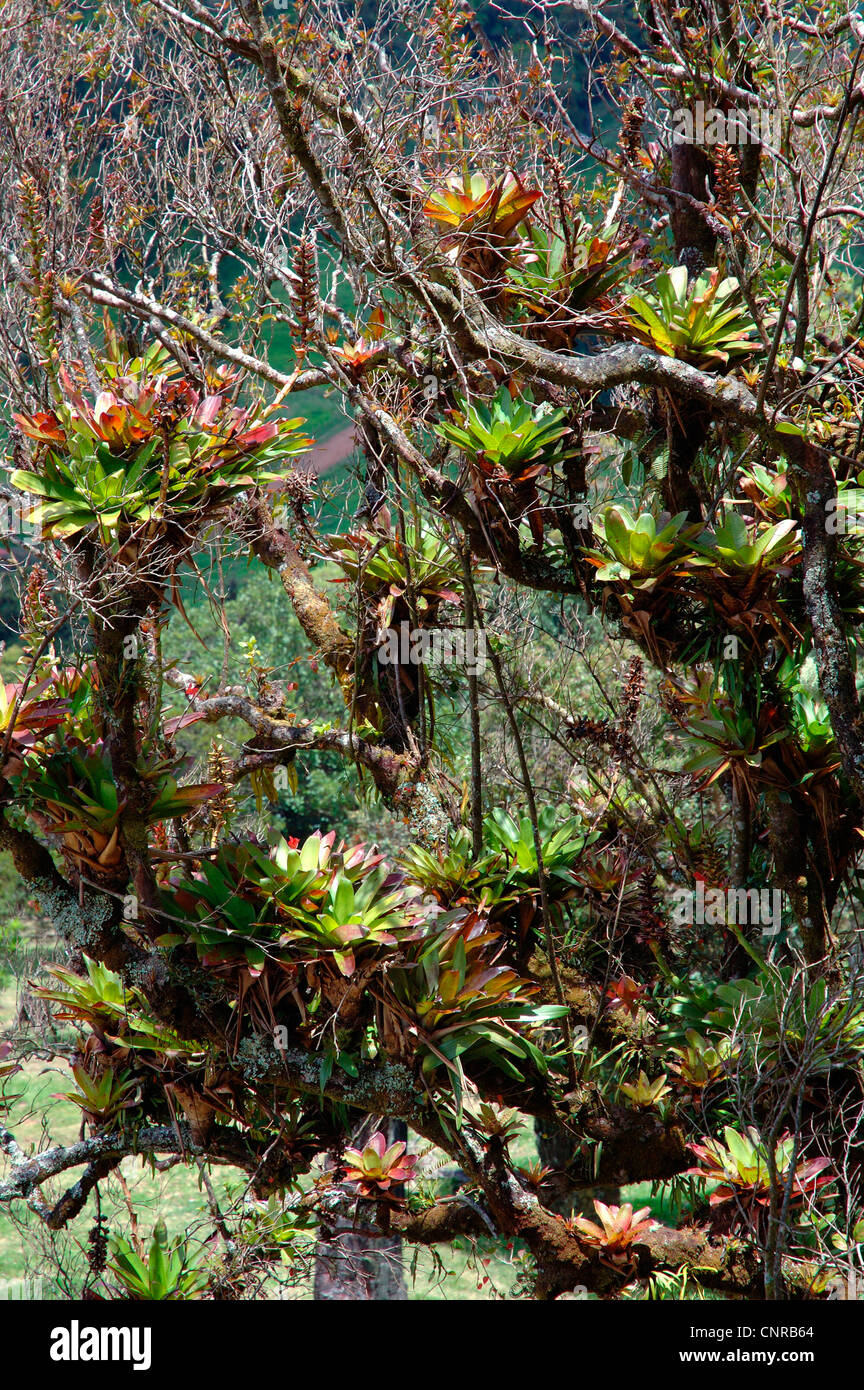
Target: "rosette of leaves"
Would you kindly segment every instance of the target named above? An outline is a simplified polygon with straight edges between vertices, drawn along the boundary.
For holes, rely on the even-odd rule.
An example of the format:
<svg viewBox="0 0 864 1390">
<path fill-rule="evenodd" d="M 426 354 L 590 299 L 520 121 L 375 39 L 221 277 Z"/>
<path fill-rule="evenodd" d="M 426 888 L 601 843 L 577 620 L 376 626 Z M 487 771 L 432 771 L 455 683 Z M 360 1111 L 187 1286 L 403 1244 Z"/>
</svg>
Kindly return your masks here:
<svg viewBox="0 0 864 1390">
<path fill-rule="evenodd" d="M 363 593 L 375 602 L 377 640 L 401 617 L 411 618 L 408 597 L 410 592 L 416 605 L 417 618 L 422 627 L 431 628 L 439 625 L 442 605 L 461 603 L 463 581 L 461 561 L 455 551 L 429 528 L 410 524 L 405 527 L 405 540 L 393 535 L 382 542 L 380 535 L 371 532 L 355 533 L 336 538 L 327 552 L 353 586 L 360 582 Z"/>
<path fill-rule="evenodd" d="M 604 583 L 623 583 L 631 589 L 649 591 L 655 588 L 661 580 L 681 572 L 682 566 L 693 559 L 694 549 L 690 541 L 695 528 L 687 526 L 687 512 L 671 516 L 665 512 L 657 516 L 649 512 L 635 514 L 622 504 L 606 508 L 597 522 L 597 530 L 604 543 L 607 554 L 599 550 L 588 551 L 585 556 L 597 569 L 597 579 Z"/>
<path fill-rule="evenodd" d="M 461 176 L 455 175 L 429 193 L 423 211 L 428 218 L 441 226 L 455 228 L 454 232 L 445 237 L 446 244 L 460 247 L 461 239 L 470 234 L 483 235 L 487 232 L 505 238 L 524 220 L 529 210 L 542 195 L 539 190 L 526 190 L 516 175 L 509 173 L 494 182 L 479 174 Z"/>
<path fill-rule="evenodd" d="M 658 276 L 652 293 L 632 295 L 628 301 L 630 323 L 640 339 L 664 354 L 704 367 L 727 366 L 734 361 L 750 355 L 759 347 L 755 325 L 741 301 L 739 282 L 730 276 L 721 280 L 718 269 L 710 269 L 691 283 L 686 266 L 680 265 Z"/>
<path fill-rule="evenodd" d="M 471 1126 L 479 1133 L 487 1137 L 500 1139 L 503 1144 L 509 1144 L 517 1138 L 522 1130 L 523 1122 L 517 1111 L 498 1106 L 489 1102 L 475 1101 L 474 1105 L 468 1107 Z"/>
<path fill-rule="evenodd" d="M 695 549 L 725 574 L 750 579 L 758 571 L 790 573 L 790 567 L 801 548 L 796 519 L 788 517 L 773 524 L 749 526 L 739 513 L 730 508 L 719 524 L 694 542 Z"/>
<path fill-rule="evenodd" d="M 709 1204 L 713 1207 L 736 1198 L 745 1209 L 754 1205 L 767 1207 L 771 1200 L 771 1182 L 767 1148 L 757 1129 L 751 1126 L 743 1134 L 730 1126 L 724 1128 L 725 1143 L 718 1139 L 705 1136 L 701 1144 L 689 1143 L 688 1147 L 700 1161 L 699 1165 L 687 1170 L 685 1176 L 694 1176 L 717 1185 L 710 1195 Z M 834 1180 L 824 1171 L 832 1166 L 830 1157 L 821 1156 L 796 1164 L 790 1185 L 790 1200 L 795 1203 L 815 1197 L 822 1188 Z M 790 1171 L 794 1162 L 796 1140 L 787 1134 L 777 1142 L 773 1154 L 778 1188 L 782 1194 L 790 1178 Z"/>
<path fill-rule="evenodd" d="M 688 1029 L 685 1034 L 686 1046 L 671 1049 L 671 1056 L 676 1059 L 667 1063 L 668 1067 L 699 1100 L 704 1089 L 728 1075 L 731 1063 L 739 1054 L 729 1037 L 711 1041 L 707 1039 L 695 1029 Z"/>
<path fill-rule="evenodd" d="M 688 1030 L 700 1030 L 705 1034 L 709 1031 L 707 1021 L 710 1011 L 719 1005 L 715 982 L 705 982 L 697 972 L 686 976 L 673 977 L 673 993 L 669 996 L 668 1011 L 668 1020 L 662 1034 L 665 1043 L 679 1048 L 686 1042 Z"/>
<path fill-rule="evenodd" d="M 826 703 L 803 689 L 794 692 L 792 708 L 792 727 L 796 741 L 809 761 L 816 760 L 825 763 L 824 773 L 835 771 L 841 765 L 834 734 Z"/>
<path fill-rule="evenodd" d="M 434 856 L 418 845 L 405 852 L 401 860 L 409 872 L 442 907 L 471 906 L 496 926 L 504 926 L 511 940 L 516 933 L 521 950 L 531 952 L 531 929 L 539 911 L 539 870 L 530 817 L 516 819 L 498 807 L 483 821 L 484 853 L 474 861 L 470 835 L 463 829 L 451 833 L 446 854 Z M 545 806 L 538 811 L 538 828 L 550 902 L 555 905 L 571 897 L 583 880 L 584 851 L 597 837 L 598 832 L 588 831 L 580 819 L 552 806 Z"/>
<path fill-rule="evenodd" d="M 625 1203 L 619 1206 L 608 1205 L 596 1199 L 593 1203 L 600 1225 L 583 1216 L 572 1217 L 568 1224 L 587 1245 L 602 1252 L 603 1256 L 615 1263 L 624 1263 L 630 1259 L 630 1246 L 648 1231 L 658 1228 L 659 1223 L 652 1219 L 650 1206 L 634 1211 L 632 1203 Z"/>
<path fill-rule="evenodd" d="M 61 988 L 39 986 L 33 990 L 41 998 L 54 1002 L 60 1006 L 55 1012 L 56 1018 L 85 1023 L 100 1031 L 115 1027 L 118 1021 L 125 1017 L 133 1003 L 134 994 L 123 986 L 120 976 L 101 963 L 83 955 L 85 974 L 81 975 L 65 967 L 53 965 L 48 972 L 60 983 Z"/>
<path fill-rule="evenodd" d="M 774 521 L 790 517 L 792 512 L 793 500 L 788 474 L 784 471 L 773 471 L 761 464 L 756 463 L 741 471 L 739 479 L 739 488 L 755 506 L 764 519 Z"/>
<path fill-rule="evenodd" d="M 651 1082 L 644 1070 L 640 1071 L 635 1081 L 623 1083 L 619 1086 L 620 1091 L 630 1102 L 635 1107 L 639 1109 L 655 1109 L 665 1097 L 671 1093 L 671 1088 L 667 1083 L 667 1077 L 665 1073 L 655 1080 Z"/>
<path fill-rule="evenodd" d="M 417 889 L 405 884 L 401 875 L 391 873 L 385 865 L 379 865 L 355 885 L 347 875 L 335 873 L 316 913 L 304 913 L 304 920 L 283 933 L 282 944 L 290 946 L 296 943 L 304 955 L 316 947 L 330 953 L 341 974 L 349 976 L 355 972 L 358 955 L 384 947 L 396 947 L 418 920 L 417 907 Z"/>
<path fill-rule="evenodd" d="M 576 874 L 578 881 L 601 901 L 614 900 L 617 912 L 617 903 L 638 893 L 638 884 L 634 876 L 629 873 L 626 856 L 616 849 L 606 849 L 585 858 L 579 865 Z"/>
<path fill-rule="evenodd" d="M 714 527 L 704 531 L 692 543 L 697 554 L 686 561 L 687 592 L 706 609 L 706 619 L 695 628 L 692 642 L 678 649 L 681 661 L 688 663 L 729 661 L 721 652 L 727 636 L 732 633 L 744 644 L 741 656 L 752 667 L 761 665 L 766 640 L 776 638 L 788 650 L 800 637 L 777 581 L 788 578 L 801 558 L 801 543 L 796 521 L 787 517 L 775 523 L 748 522 L 731 507 Z"/>
<path fill-rule="evenodd" d="M 423 1071 L 430 1075 L 445 1067 L 456 1097 L 461 1099 L 464 1083 L 463 1065 L 489 1065 L 513 1079 L 523 1080 L 526 1066 L 545 1074 L 546 1058 L 529 1037 L 530 1030 L 562 1017 L 568 1010 L 556 1005 L 535 1005 L 531 997 L 538 988 L 500 960 L 506 940 L 476 913 L 456 913 L 444 928 L 416 942 L 413 954 L 416 964 L 412 970 L 397 968 L 390 972 L 391 984 L 408 1017 L 406 1022 L 421 1054 Z"/>
<path fill-rule="evenodd" d="M 40 767 L 38 775 L 28 779 L 21 789 L 28 812 L 47 833 L 59 836 L 64 856 L 80 870 L 91 871 L 98 876 L 109 877 L 116 871 L 122 872 L 123 855 L 119 823 L 124 806 L 119 797 L 112 768 L 103 744 L 87 749 L 55 754 Z M 143 781 L 153 789 L 146 816 L 151 824 L 187 814 L 224 790 L 220 784 L 197 784 L 180 787 L 164 764 L 143 771 Z"/>
<path fill-rule="evenodd" d="M 269 470 L 312 445 L 299 431 L 300 419 L 272 421 L 263 412 L 230 404 L 222 393 L 202 396 L 188 381 L 153 372 L 145 356 L 138 371 L 111 377 L 110 385 L 89 402 L 63 368 L 60 377 L 65 397 L 52 411 L 14 417 L 19 430 L 38 445 L 37 467 L 13 471 L 12 486 L 42 499 L 33 516 L 48 537 L 69 539 L 91 533 L 105 548 L 135 559 L 141 542 L 161 533 L 175 516 L 189 533 L 244 489 L 279 475 Z"/>
<path fill-rule="evenodd" d="M 406 1144 L 402 1141 L 395 1142 L 388 1147 L 386 1137 L 380 1131 L 371 1135 L 362 1149 L 346 1148 L 344 1152 L 344 1180 L 354 1186 L 361 1196 L 369 1198 L 383 1198 L 390 1202 L 404 1201 L 390 1190 L 393 1185 L 410 1181 L 417 1160 L 415 1156 L 406 1154 Z"/>
<path fill-rule="evenodd" d="M 564 442 L 572 435 L 572 428 L 567 422 L 567 410 L 534 405 L 533 398 L 513 396 L 505 384 L 489 404 L 459 402 L 452 413 L 453 420 L 438 422 L 434 431 L 469 458 L 486 465 L 512 480 L 528 476 L 528 470 L 550 467 L 578 453 L 578 449 Z"/>
<path fill-rule="evenodd" d="M 507 271 L 507 278 L 520 302 L 535 320 L 529 332 L 554 350 L 570 345 L 575 333 L 587 327 L 620 327 L 620 317 L 613 309 L 608 294 L 626 274 L 629 245 L 618 246 L 618 228 L 615 224 L 597 229 L 578 220 L 565 234 L 533 223 L 528 226 L 520 255 Z"/>
<path fill-rule="evenodd" d="M 53 1094 L 52 1099 L 64 1099 L 77 1106 L 91 1125 L 98 1128 L 111 1127 L 127 1112 L 137 1108 L 140 1100 L 140 1084 L 138 1079 L 128 1071 L 115 1071 L 109 1065 L 93 1076 L 83 1065 L 74 1065 L 72 1071 L 76 1086 L 75 1090 Z"/>
<path fill-rule="evenodd" d="M 453 262 L 463 270 L 481 291 L 491 288 L 497 293 L 498 281 L 517 243 L 515 233 L 542 195 L 540 190 L 527 189 L 516 174 L 509 172 L 494 181 L 478 173 L 467 173 L 454 175 L 428 193 L 423 206 L 424 215 L 443 232 L 438 245 Z"/>
<path fill-rule="evenodd" d="M 766 786 L 787 787 L 789 779 L 783 748 L 789 737 L 789 727 L 785 722 L 777 727 L 773 709 L 762 707 L 754 721 L 744 709 L 713 701 L 703 718 L 692 718 L 682 729 L 682 746 L 687 756 L 682 769 L 694 775 L 698 790 L 703 791 L 724 776 L 729 776 L 740 803 L 752 805 L 758 791 Z"/>
<path fill-rule="evenodd" d="M 168 1027 L 150 1018 L 145 1000 L 135 989 L 124 986 L 119 975 L 83 954 L 84 975 L 78 974 L 66 967 L 54 966 L 48 972 L 58 981 L 58 986 L 32 986 L 33 994 L 56 1005 L 53 1012 L 56 1019 L 71 1022 L 81 1031 L 89 1027 L 102 1044 L 111 1043 L 111 1057 L 123 1062 L 132 1052 L 152 1053 L 166 1063 L 181 1056 L 186 1066 L 202 1054 L 194 1041 L 182 1039 Z"/>
<path fill-rule="evenodd" d="M 490 908 L 506 894 L 503 878 L 507 865 L 501 853 L 494 851 L 483 854 L 479 860 L 474 859 L 471 834 L 462 826 L 449 832 L 446 848 L 434 854 L 419 845 L 413 844 L 402 853 L 400 861 L 411 878 L 416 881 L 444 907 L 449 908 L 463 902 L 477 905 L 481 900 Z M 488 835 L 488 819 L 483 825 Z"/>
<path fill-rule="evenodd" d="M 830 995 L 828 982 L 822 978 L 810 982 L 791 966 L 783 966 L 764 971 L 756 978 L 718 984 L 714 989 L 716 1004 L 709 1015 L 709 1022 L 744 1050 L 752 1051 L 762 1067 L 804 1071 L 811 1076 L 823 1076 L 834 1070 L 859 1066 L 864 1055 L 864 1005 L 847 990 Z"/>
<path fill-rule="evenodd" d="M 619 848 L 606 848 L 582 857 L 573 873 L 582 890 L 579 896 L 579 943 L 586 960 L 595 952 L 597 928 L 601 922 L 622 944 L 627 943 L 628 953 L 635 949 L 638 957 L 645 954 L 640 948 L 653 940 L 661 929 L 661 916 L 646 896 L 642 876 L 633 871 L 626 854 Z"/>
<path fill-rule="evenodd" d="M 346 339 L 340 346 L 331 349 L 334 356 L 341 360 L 348 370 L 357 377 L 361 376 L 369 363 L 374 361 L 381 352 L 379 341 L 383 334 L 383 312 L 375 310 L 370 318 L 370 327 L 367 335 L 362 335 L 352 342 Z M 374 318 L 376 313 L 380 315 L 379 319 Z"/>
<path fill-rule="evenodd" d="M 542 508 L 536 482 L 539 476 L 578 453 L 567 411 L 535 404 L 529 393 L 523 397 L 513 396 L 505 384 L 489 404 L 459 402 L 451 413 L 452 419 L 435 424 L 435 432 L 463 454 L 468 464 L 475 496 L 480 504 L 496 503 L 502 514 L 516 524 L 524 518 L 528 521 L 533 538 L 539 546 L 543 538 Z"/>
<path fill-rule="evenodd" d="M 243 966 L 254 979 L 264 971 L 268 960 L 284 962 L 330 962 L 342 976 L 352 976 L 360 956 L 390 951 L 423 920 L 425 914 L 418 902 L 418 889 L 407 884 L 403 874 L 392 872 L 378 853 L 362 845 L 333 850 L 334 836 L 315 833 L 298 847 L 281 840 L 269 855 L 255 844 L 223 845 L 214 860 L 204 860 L 196 877 L 179 881 L 164 895 L 165 909 L 173 918 L 184 917 L 183 926 L 158 938 L 163 947 L 193 942 L 202 961 L 209 966 Z"/>
<path fill-rule="evenodd" d="M 586 848 L 597 839 L 597 832 L 587 830 L 580 818 L 568 814 L 567 810 L 548 805 L 538 809 L 537 818 L 542 857 L 552 899 L 567 897 L 579 882 L 575 870 Z M 502 882 L 505 894 L 509 891 L 517 894 L 539 887 L 539 867 L 531 819 L 525 815 L 517 821 L 501 808 L 495 808 L 484 821 L 484 837 L 494 852 L 505 855 L 506 869 Z"/>
<path fill-rule="evenodd" d="M 102 712 L 95 696 L 98 683 L 98 676 L 92 663 L 85 659 L 72 666 L 54 665 L 54 658 L 50 655 L 40 673 L 44 679 L 46 693 L 63 704 L 66 712 L 62 722 L 63 744 L 70 748 L 99 746 L 103 736 Z M 52 752 L 59 741 L 59 737 L 52 742 Z"/>
<path fill-rule="evenodd" d="M 124 1297 L 134 1301 L 168 1301 L 197 1299 L 206 1291 L 210 1278 L 203 1265 L 204 1251 L 194 1255 L 185 1241 L 177 1240 L 169 1244 L 166 1223 L 160 1219 L 154 1228 L 147 1258 L 142 1258 L 128 1241 L 118 1236 L 112 1237 L 111 1248 L 113 1258 L 109 1268 L 121 1285 Z"/>
<path fill-rule="evenodd" d="M 787 694 L 789 723 L 796 758 L 799 762 L 800 785 L 807 791 L 813 784 L 835 772 L 841 765 L 833 729 L 826 704 L 803 678 L 803 668 L 810 654 L 804 647 L 786 655 L 777 672 L 778 683 Z"/>
</svg>

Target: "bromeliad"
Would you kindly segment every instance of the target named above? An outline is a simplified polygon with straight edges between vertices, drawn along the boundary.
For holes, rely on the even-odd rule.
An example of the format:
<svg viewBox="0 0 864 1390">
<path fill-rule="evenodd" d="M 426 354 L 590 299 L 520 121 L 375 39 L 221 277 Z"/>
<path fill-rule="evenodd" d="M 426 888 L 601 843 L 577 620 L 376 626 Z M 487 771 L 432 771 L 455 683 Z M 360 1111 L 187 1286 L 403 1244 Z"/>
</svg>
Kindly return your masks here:
<svg viewBox="0 0 864 1390">
<path fill-rule="evenodd" d="M 725 366 L 754 352 L 758 346 L 755 325 L 742 304 L 738 281 L 731 277 L 720 280 L 720 271 L 711 268 L 691 284 L 686 266 L 680 265 L 658 276 L 653 294 L 632 295 L 628 301 L 631 325 L 641 339 L 663 353 L 703 367 Z"/>
<path fill-rule="evenodd" d="M 691 1142 L 688 1146 L 701 1162 L 685 1174 L 718 1184 L 709 1197 L 709 1204 L 714 1207 L 735 1198 L 746 1208 L 755 1204 L 764 1208 L 770 1205 L 772 1192 L 771 1167 L 765 1142 L 756 1128 L 751 1126 L 743 1134 L 728 1125 L 724 1130 L 725 1145 L 720 1139 L 705 1137 L 700 1145 Z M 775 1181 L 781 1194 L 788 1187 L 791 1202 L 797 1203 L 816 1196 L 822 1188 L 834 1180 L 826 1171 L 832 1165 L 829 1157 L 816 1157 L 801 1163 L 795 1162 L 796 1140 L 787 1134 L 778 1141 L 773 1153 Z"/>
<path fill-rule="evenodd" d="M 400 1141 L 388 1146 L 384 1134 L 379 1131 L 373 1134 L 362 1149 L 346 1148 L 344 1155 L 345 1164 L 344 1180 L 356 1187 L 360 1196 L 382 1198 L 392 1203 L 404 1200 L 392 1192 L 392 1186 L 411 1180 L 417 1158 L 406 1154 L 406 1144 Z"/>
<path fill-rule="evenodd" d="M 60 376 L 65 398 L 52 411 L 14 417 L 20 431 L 39 446 L 36 466 L 12 472 L 12 486 L 42 499 L 33 516 L 46 536 L 70 540 L 91 532 L 105 548 L 128 559 L 137 559 L 141 543 L 162 534 L 172 518 L 181 517 L 184 530 L 190 533 L 243 490 L 279 475 L 267 470 L 310 447 L 312 442 L 299 432 L 300 419 L 269 421 L 264 412 L 229 404 L 222 393 L 202 396 L 188 381 L 150 372 L 145 358 L 137 372 L 114 376 L 93 401 L 87 400 L 64 368 Z"/>
<path fill-rule="evenodd" d="M 604 1256 L 617 1265 L 630 1261 L 632 1244 L 646 1233 L 658 1227 L 659 1223 L 651 1218 L 651 1207 L 643 1207 L 635 1212 L 631 1203 L 625 1203 L 619 1206 L 609 1205 L 595 1199 L 593 1205 L 601 1224 L 596 1223 L 582 1216 L 571 1218 L 569 1225 L 587 1245 L 602 1252 Z"/>
</svg>

